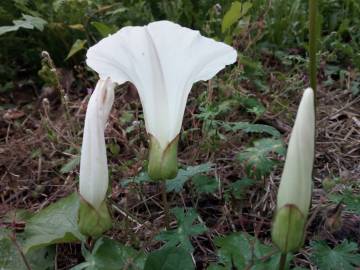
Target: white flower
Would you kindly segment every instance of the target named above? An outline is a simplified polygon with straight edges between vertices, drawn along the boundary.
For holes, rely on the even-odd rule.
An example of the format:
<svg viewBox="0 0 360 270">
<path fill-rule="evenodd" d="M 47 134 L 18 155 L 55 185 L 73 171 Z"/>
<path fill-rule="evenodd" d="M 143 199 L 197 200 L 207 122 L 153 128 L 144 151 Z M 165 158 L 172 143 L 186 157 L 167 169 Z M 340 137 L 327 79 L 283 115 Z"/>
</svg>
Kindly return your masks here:
<svg viewBox="0 0 360 270">
<path fill-rule="evenodd" d="M 161 148 L 165 149 L 169 143 L 174 140 L 180 131 L 187 98 L 193 84 L 200 80 L 208 80 L 227 65 L 236 62 L 237 53 L 233 48 L 223 43 L 204 37 L 197 31 L 189 29 L 168 21 L 160 21 L 151 23 L 142 27 L 124 27 L 115 34 L 105 38 L 88 50 L 87 55 L 87 64 L 99 74 L 101 78 L 109 78 L 114 82 L 121 84 L 127 81 L 133 83 L 138 90 L 143 108 L 147 132 L 156 138 Z"/>
<path fill-rule="evenodd" d="M 295 205 L 301 212 L 305 219 L 308 213 L 311 200 L 312 184 L 312 174 L 314 158 L 315 130 L 315 120 L 314 97 L 314 93 L 312 89 L 308 88 L 304 92 L 297 114 L 294 126 L 292 132 L 289 144 L 284 168 L 277 197 L 277 209 L 280 209 L 286 205 Z"/>
<path fill-rule="evenodd" d="M 108 187 L 108 169 L 104 133 L 105 127 L 114 99 L 114 88 L 115 84 L 108 79 L 100 79 L 97 84 L 95 89 L 89 101 L 86 113 L 85 123 L 81 153 L 80 170 L 80 195 L 97 210 L 100 206 L 105 198 Z"/>
</svg>

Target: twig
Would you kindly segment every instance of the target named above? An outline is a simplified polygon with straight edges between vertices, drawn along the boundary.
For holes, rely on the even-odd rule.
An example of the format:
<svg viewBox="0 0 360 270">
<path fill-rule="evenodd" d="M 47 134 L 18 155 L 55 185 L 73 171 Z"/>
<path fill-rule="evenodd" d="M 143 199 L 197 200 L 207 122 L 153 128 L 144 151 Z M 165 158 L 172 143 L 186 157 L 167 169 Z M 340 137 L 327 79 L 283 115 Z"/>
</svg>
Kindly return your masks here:
<svg viewBox="0 0 360 270">
<path fill-rule="evenodd" d="M 23 261 L 27 269 L 27 270 L 31 270 L 31 268 L 30 264 L 27 259 L 21 248 L 16 240 L 16 237 L 14 232 L 11 236 L 10 234 L 10 238 L 14 244 L 16 248 L 20 254 Z"/>
<path fill-rule="evenodd" d="M 280 270 L 285 270 L 286 263 L 287 253 L 282 253 L 280 258 L 279 269 Z"/>
<path fill-rule="evenodd" d="M 170 228 L 169 211 L 169 207 L 167 199 L 166 188 L 166 182 L 164 181 L 162 181 L 161 186 L 161 190 L 164 207 L 165 221 L 165 226 L 168 231 Z"/>
</svg>

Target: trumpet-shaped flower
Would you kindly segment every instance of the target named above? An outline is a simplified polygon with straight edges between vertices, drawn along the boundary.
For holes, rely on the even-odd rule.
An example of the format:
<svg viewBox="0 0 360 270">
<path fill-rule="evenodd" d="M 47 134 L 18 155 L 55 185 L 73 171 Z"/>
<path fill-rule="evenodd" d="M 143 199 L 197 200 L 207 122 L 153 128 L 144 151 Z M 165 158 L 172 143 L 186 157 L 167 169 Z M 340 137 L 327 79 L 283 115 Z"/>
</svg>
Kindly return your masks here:
<svg viewBox="0 0 360 270">
<path fill-rule="evenodd" d="M 80 164 L 80 194 L 86 202 L 90 204 L 94 209 L 99 209 L 105 198 L 108 187 L 108 169 L 104 133 L 105 127 L 114 99 L 114 88 L 115 84 L 108 79 L 100 79 L 97 84 L 95 89 L 89 101 L 86 113 Z"/>
<path fill-rule="evenodd" d="M 109 78 L 114 82 L 121 84 L 128 81 L 135 85 L 138 91 L 143 107 L 146 129 L 151 136 L 151 144 L 149 168 L 149 175 L 155 179 L 174 177 L 177 171 L 176 152 L 177 146 L 171 146 L 172 142 L 177 145 L 177 137 L 180 131 L 188 95 L 194 83 L 200 80 L 208 80 L 227 65 L 236 62 L 237 53 L 233 48 L 223 43 L 204 37 L 198 32 L 168 21 L 161 21 L 151 23 L 142 27 L 124 27 L 116 33 L 103 39 L 88 50 L 87 55 L 87 64 L 99 74 L 101 78 Z M 172 167 L 168 173 L 160 173 L 165 167 Z"/>
<path fill-rule="evenodd" d="M 272 236 L 274 241 L 284 253 L 297 250 L 302 245 L 304 234 L 304 229 L 310 205 L 312 188 L 312 173 L 314 156 L 315 120 L 314 97 L 313 89 L 309 88 L 304 92 L 297 114 L 290 140 L 283 172 L 277 197 L 277 209 L 273 225 Z"/>
</svg>

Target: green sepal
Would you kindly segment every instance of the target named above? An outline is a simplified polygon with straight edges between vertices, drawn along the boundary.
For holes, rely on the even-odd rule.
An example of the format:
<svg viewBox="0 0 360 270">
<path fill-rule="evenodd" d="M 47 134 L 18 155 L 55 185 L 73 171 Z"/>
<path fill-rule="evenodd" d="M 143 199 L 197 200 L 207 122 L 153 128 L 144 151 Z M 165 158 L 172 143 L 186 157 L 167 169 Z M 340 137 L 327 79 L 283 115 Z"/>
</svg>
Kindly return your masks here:
<svg viewBox="0 0 360 270">
<path fill-rule="evenodd" d="M 304 240 L 304 234 L 306 222 L 306 218 L 303 214 L 298 207 L 292 204 L 288 204 L 277 210 L 275 217 L 273 221 L 272 232 L 272 239 L 274 243 L 278 246 L 282 253 L 294 252 L 298 250 L 303 246 Z"/>
<path fill-rule="evenodd" d="M 81 196 L 79 209 L 78 214 L 78 224 L 80 232 L 84 235 L 96 238 L 100 237 L 105 231 L 109 230 L 112 226 L 112 219 L 105 200 L 102 203 L 98 209 L 96 209 L 83 198 Z"/>
<path fill-rule="evenodd" d="M 178 171 L 177 153 L 178 143 L 179 137 L 177 136 L 172 142 L 167 145 L 165 149 L 162 148 L 158 141 L 155 137 L 151 136 L 150 141 L 150 148 L 148 169 L 148 173 L 149 177 L 153 180 L 164 180 L 176 178 Z"/>
</svg>

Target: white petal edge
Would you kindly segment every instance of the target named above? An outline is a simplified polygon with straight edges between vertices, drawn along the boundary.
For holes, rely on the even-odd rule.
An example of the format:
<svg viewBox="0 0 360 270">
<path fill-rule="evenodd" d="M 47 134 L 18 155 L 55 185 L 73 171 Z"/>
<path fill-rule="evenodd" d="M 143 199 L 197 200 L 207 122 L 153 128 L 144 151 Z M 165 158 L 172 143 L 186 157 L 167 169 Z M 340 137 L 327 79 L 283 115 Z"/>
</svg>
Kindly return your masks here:
<svg viewBox="0 0 360 270">
<path fill-rule="evenodd" d="M 100 79 L 97 84 L 93 93 L 90 98 L 86 112 L 82 146 L 81 150 L 79 191 L 82 197 L 96 209 L 98 209 L 105 198 L 108 187 L 108 166 L 107 161 L 105 139 L 104 135 L 105 127 L 110 111 L 114 101 L 114 90 L 115 84 L 108 79 L 104 80 Z"/>
<path fill-rule="evenodd" d="M 87 55 L 87 64 L 103 78 L 110 77 L 112 81 L 121 84 L 127 81 L 132 82 L 138 90 L 143 108 L 147 132 L 154 136 L 163 148 L 177 136 L 180 131 L 188 95 L 193 84 L 200 80 L 208 80 L 227 65 L 234 63 L 237 57 L 236 51 L 231 47 L 223 43 L 201 36 L 199 31 L 189 29 L 168 21 L 157 21 L 143 27 L 124 27 L 113 35 L 105 38 L 88 50 Z"/>
<path fill-rule="evenodd" d="M 300 103 L 295 122 L 290 139 L 286 158 L 277 198 L 277 210 L 287 204 L 295 204 L 306 217 L 310 207 L 312 187 L 312 174 L 314 158 L 315 130 L 314 92 L 311 88 L 307 88 L 304 92 Z"/>
</svg>

